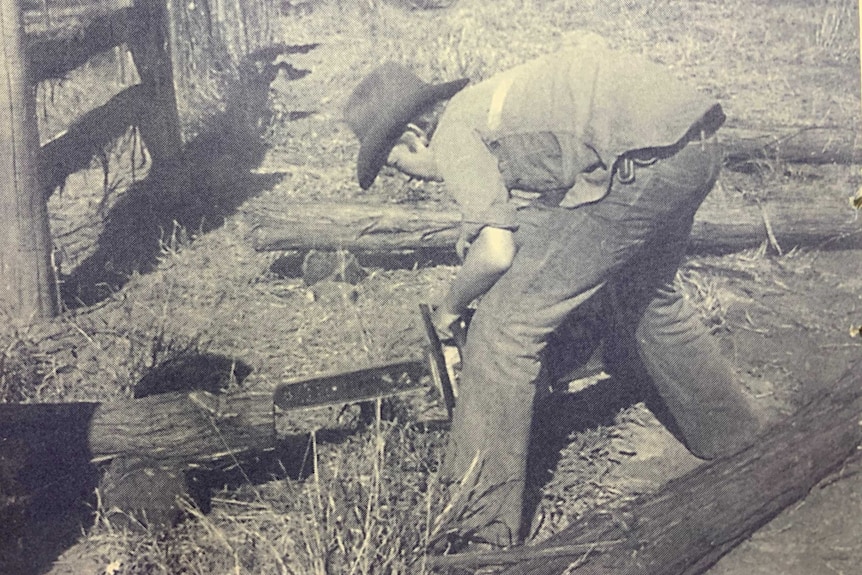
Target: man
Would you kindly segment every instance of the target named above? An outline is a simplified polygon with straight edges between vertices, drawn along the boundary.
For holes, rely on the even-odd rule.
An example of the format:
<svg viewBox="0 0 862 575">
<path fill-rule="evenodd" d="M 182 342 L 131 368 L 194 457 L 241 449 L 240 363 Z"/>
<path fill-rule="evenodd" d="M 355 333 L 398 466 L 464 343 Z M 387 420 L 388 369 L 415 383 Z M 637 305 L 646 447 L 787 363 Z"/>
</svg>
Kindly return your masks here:
<svg viewBox="0 0 862 575">
<path fill-rule="evenodd" d="M 443 180 L 463 211 L 462 237 L 458 247 L 464 263 L 436 312 L 435 323 L 444 335 L 472 302 L 481 296 L 469 330 L 458 397 L 444 464 L 444 475 L 463 484 L 455 527 L 461 538 L 505 546 L 523 541 L 523 499 L 529 438 L 536 394 L 548 387 L 548 372 L 552 370 L 549 343 L 591 298 L 610 302 L 604 351 L 607 368 L 613 375 L 635 377 L 656 389 L 672 419 L 670 423 L 691 452 L 705 460 L 742 449 L 761 426 L 740 386 L 695 312 L 672 284 L 690 233 L 694 214 L 718 177 L 721 157 L 713 135 L 725 119 L 720 106 L 645 59 L 607 49 L 601 37 L 586 35 L 565 50 L 522 65 L 466 88 L 466 80 L 429 86 L 399 64 L 385 64 L 366 77 L 349 98 L 345 118 L 361 141 L 357 170 L 361 187 L 369 187 L 385 163 L 416 178 Z M 447 99 L 431 141 L 413 122 Z"/>
</svg>

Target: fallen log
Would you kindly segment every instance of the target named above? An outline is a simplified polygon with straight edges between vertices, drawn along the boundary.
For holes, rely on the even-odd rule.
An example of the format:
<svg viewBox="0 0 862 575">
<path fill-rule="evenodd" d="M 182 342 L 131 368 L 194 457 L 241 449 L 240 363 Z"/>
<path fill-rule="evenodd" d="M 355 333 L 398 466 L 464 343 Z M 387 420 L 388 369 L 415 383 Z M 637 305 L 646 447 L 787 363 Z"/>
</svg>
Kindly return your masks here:
<svg viewBox="0 0 862 575">
<path fill-rule="evenodd" d="M 218 395 L 203 391 L 157 394 L 136 400 L 103 403 L 95 409 L 89 430 L 89 444 L 93 461 L 107 460 L 122 455 L 132 454 L 163 462 L 176 461 L 178 465 L 207 465 L 234 458 L 250 452 L 264 451 L 273 448 L 276 437 L 271 393 L 249 393 Z"/>
<path fill-rule="evenodd" d="M 763 160 L 813 164 L 829 164 L 834 163 L 845 164 L 862 163 L 862 140 L 856 127 L 811 127 L 795 129 L 783 129 L 779 132 L 769 132 L 739 128 L 722 128 L 719 136 L 725 151 L 725 162 L 732 168 L 741 164 Z"/>
<path fill-rule="evenodd" d="M 0 497 L 0 517 L 21 513 L 24 518 L 11 531 L 19 535 L 27 534 L 29 522 L 26 518 L 38 507 L 62 516 L 79 511 L 98 485 L 105 516 L 114 526 L 134 529 L 168 527 L 178 520 L 180 511 L 175 498 L 190 496 L 185 473 L 193 469 L 218 469 L 230 467 L 276 447 L 275 426 L 271 393 L 247 393 L 225 396 L 196 391 L 157 394 L 139 399 L 100 403 L 86 402 L 51 404 L 0 404 Z M 17 502 L 12 508 L 7 504 L 13 500 Z"/>
<path fill-rule="evenodd" d="M 425 359 L 404 359 L 343 371 L 338 371 L 283 381 L 271 390 L 222 393 L 217 389 L 227 381 L 244 378 L 251 369 L 240 362 L 212 354 L 201 354 L 163 363 L 139 381 L 135 392 L 150 395 L 101 403 L 64 403 L 0 404 L 0 462 L 4 456 L 3 447 L 17 442 L 58 445 L 56 437 L 72 429 L 77 429 L 74 452 L 86 453 L 88 462 L 96 463 L 126 456 L 176 468 L 216 467 L 222 461 L 234 463 L 243 456 L 273 450 L 276 443 L 276 413 L 371 401 L 425 388 Z M 191 384 L 197 386 L 191 391 L 176 391 L 177 386 Z"/>
<path fill-rule="evenodd" d="M 78 462 L 84 452 L 88 461 L 95 463 L 123 456 L 133 456 L 157 461 L 166 466 L 183 467 L 201 467 L 214 466 L 249 453 L 258 453 L 273 448 L 276 440 L 272 393 L 240 393 L 228 395 L 217 395 L 202 391 L 155 394 L 144 398 L 100 403 L 22 404 L 0 404 L 0 445 L 15 445 L 29 453 L 56 453 L 57 463 L 65 458 L 66 449 L 75 454 Z M 56 435 L 71 429 L 77 430 L 73 443 L 57 441 Z M 63 422 L 60 430 L 54 422 Z M 3 453 L 4 459 L 13 455 Z"/>
<path fill-rule="evenodd" d="M 458 236 L 461 216 L 456 210 L 436 210 L 395 205 L 344 203 L 298 203 L 279 206 L 278 213 L 257 213 L 248 215 L 252 222 L 251 243 L 257 251 L 283 250 L 340 249 L 374 253 L 413 250 L 451 250 Z M 733 206 L 705 203 L 697 215 L 691 237 L 691 252 L 727 252 L 758 246 L 766 239 L 784 249 L 806 245 L 815 245 L 853 234 L 859 239 L 862 223 L 856 220 L 851 207 L 840 208 L 828 203 L 787 205 L 772 202 L 763 205 Z"/>
<path fill-rule="evenodd" d="M 424 361 L 404 360 L 343 372 L 337 372 L 282 382 L 274 391 L 249 391 L 226 393 L 206 391 L 223 386 L 225 374 L 229 381 L 245 378 L 243 363 L 229 360 L 230 375 L 222 373 L 226 366 L 219 356 L 203 354 L 163 363 L 141 380 L 134 391 L 153 395 L 103 403 L 87 402 L 43 404 L 0 404 L 0 518 L 21 511 L 21 506 L 5 510 L 3 502 L 15 497 L 25 505 L 42 501 L 33 494 L 48 491 L 62 496 L 62 507 L 68 508 L 92 492 L 103 463 L 110 462 L 100 484 L 101 502 L 107 511 L 104 517 L 116 526 L 157 528 L 173 525 L 181 515 L 175 499 L 192 495 L 186 471 L 223 471 L 285 446 L 285 436 L 277 437 L 276 414 L 286 411 L 373 400 L 423 388 Z M 181 383 L 188 386 L 191 381 L 197 386 L 193 391 L 166 391 Z M 62 491 L 49 487 L 56 483 L 64 485 Z"/>
<path fill-rule="evenodd" d="M 794 415 L 770 428 L 754 445 L 735 455 L 713 461 L 668 484 L 655 494 L 641 497 L 614 511 L 598 511 L 576 522 L 541 544 L 499 552 L 447 556 L 431 559 L 437 567 L 510 565 L 503 573 L 510 575 L 555 575 L 565 572 L 580 575 L 694 575 L 705 573 L 721 557 L 788 506 L 805 497 L 809 490 L 856 452 L 862 440 L 862 362 L 856 362 L 835 385 L 829 386 Z"/>
</svg>

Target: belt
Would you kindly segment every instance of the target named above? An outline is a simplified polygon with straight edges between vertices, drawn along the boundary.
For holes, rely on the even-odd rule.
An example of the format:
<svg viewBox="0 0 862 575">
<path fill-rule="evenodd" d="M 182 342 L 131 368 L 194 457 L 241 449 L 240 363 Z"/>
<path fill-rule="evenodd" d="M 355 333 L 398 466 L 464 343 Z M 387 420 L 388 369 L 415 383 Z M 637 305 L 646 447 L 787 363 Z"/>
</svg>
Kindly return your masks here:
<svg viewBox="0 0 862 575">
<path fill-rule="evenodd" d="M 695 125 L 679 140 L 671 146 L 646 148 L 627 152 L 620 157 L 615 164 L 615 174 L 619 182 L 623 184 L 629 184 L 635 181 L 635 173 L 636 167 L 644 167 L 652 165 L 658 161 L 672 157 L 691 143 L 698 142 L 703 147 L 712 140 L 715 134 L 715 130 L 705 130 L 699 125 Z"/>
</svg>

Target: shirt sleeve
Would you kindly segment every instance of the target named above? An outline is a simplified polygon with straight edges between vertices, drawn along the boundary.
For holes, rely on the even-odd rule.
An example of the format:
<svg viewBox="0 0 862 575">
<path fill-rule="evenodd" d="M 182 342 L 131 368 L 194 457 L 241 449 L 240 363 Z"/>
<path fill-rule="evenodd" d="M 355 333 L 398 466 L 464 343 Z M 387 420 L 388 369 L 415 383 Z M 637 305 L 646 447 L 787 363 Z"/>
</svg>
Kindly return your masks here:
<svg viewBox="0 0 862 575">
<path fill-rule="evenodd" d="M 447 108 L 432 139 L 432 145 L 439 171 L 449 192 L 456 200 L 461 208 L 463 219 L 463 235 L 467 241 L 472 241 L 482 228 L 488 226 L 516 231 L 516 207 L 509 202 L 509 193 L 499 169 L 497 158 L 488 148 L 471 122 L 459 118 L 457 110 L 452 113 Z"/>
</svg>

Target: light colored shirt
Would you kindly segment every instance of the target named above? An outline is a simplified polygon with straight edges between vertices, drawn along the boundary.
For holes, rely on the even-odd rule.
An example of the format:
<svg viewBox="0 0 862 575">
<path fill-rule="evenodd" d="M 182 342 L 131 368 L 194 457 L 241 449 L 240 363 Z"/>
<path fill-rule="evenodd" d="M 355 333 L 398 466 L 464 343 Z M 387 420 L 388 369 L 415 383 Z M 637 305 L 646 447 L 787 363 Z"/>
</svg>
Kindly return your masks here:
<svg viewBox="0 0 862 575">
<path fill-rule="evenodd" d="M 430 144 L 446 187 L 460 205 L 468 241 L 486 226 L 515 230 L 517 202 L 512 200 L 512 190 L 528 191 L 555 205 L 572 208 L 601 199 L 609 190 L 615 162 L 625 152 L 674 145 L 699 122 L 711 124 L 704 128 L 714 132 L 725 118 L 718 103 L 674 78 L 666 69 L 642 57 L 611 50 L 599 35 L 586 34 L 570 47 L 513 68 L 459 91 L 447 104 Z"/>
</svg>

